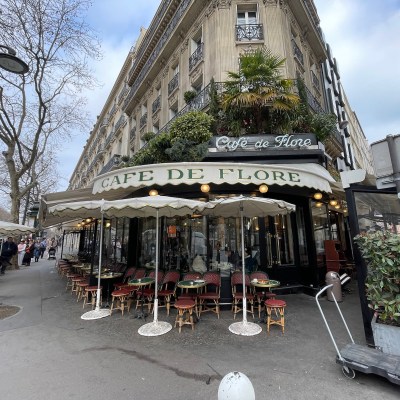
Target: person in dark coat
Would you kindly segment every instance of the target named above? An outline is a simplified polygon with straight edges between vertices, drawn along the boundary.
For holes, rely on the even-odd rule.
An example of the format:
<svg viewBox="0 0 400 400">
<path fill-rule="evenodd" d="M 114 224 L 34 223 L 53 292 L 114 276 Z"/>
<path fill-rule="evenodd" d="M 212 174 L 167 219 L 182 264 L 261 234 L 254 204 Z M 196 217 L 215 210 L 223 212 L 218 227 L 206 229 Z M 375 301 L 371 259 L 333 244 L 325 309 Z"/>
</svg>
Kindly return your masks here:
<svg viewBox="0 0 400 400">
<path fill-rule="evenodd" d="M 14 241 L 12 237 L 8 237 L 7 241 L 4 242 L 2 247 L 1 254 L 1 275 L 5 274 L 6 267 L 11 264 L 10 259 L 18 252 L 18 248 Z"/>
<path fill-rule="evenodd" d="M 27 266 L 30 266 L 31 260 L 32 257 L 33 259 L 34 245 L 34 244 L 32 240 L 29 240 L 29 242 L 26 246 L 25 253 L 23 260 L 23 264 Z"/>
</svg>

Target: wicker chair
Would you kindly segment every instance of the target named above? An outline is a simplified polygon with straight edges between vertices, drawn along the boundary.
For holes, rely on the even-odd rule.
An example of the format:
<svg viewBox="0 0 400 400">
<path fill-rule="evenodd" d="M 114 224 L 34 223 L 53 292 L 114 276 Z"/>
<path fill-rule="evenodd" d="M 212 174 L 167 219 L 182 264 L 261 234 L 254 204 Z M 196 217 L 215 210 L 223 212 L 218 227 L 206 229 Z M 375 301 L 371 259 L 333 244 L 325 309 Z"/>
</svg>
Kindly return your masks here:
<svg viewBox="0 0 400 400">
<path fill-rule="evenodd" d="M 180 278 L 180 273 L 177 271 L 168 271 L 165 275 L 162 282 L 161 288 L 158 293 L 158 296 L 161 302 L 165 303 L 158 306 L 163 308 L 165 305 L 167 312 L 168 316 L 170 312 L 170 308 L 171 298 L 175 295 L 176 285 Z"/>
<path fill-rule="evenodd" d="M 199 304 L 199 317 L 203 312 L 210 311 L 216 313 L 219 320 L 220 314 L 220 307 L 219 303 L 220 299 L 221 279 L 219 272 L 213 272 L 209 271 L 209 272 L 204 273 L 203 278 L 206 283 L 205 292 L 198 294 Z M 212 305 L 208 304 L 207 302 L 211 303 Z"/>
<path fill-rule="evenodd" d="M 265 288 L 254 287 L 253 289 L 253 293 L 258 306 L 258 314 L 260 319 L 261 317 L 261 313 L 263 306 L 263 302 L 267 299 L 271 299 L 275 298 L 276 294 L 270 291 L 270 288 L 267 292 Z M 257 271 L 250 274 L 250 281 L 257 279 L 258 280 L 268 280 L 269 278 L 268 274 L 265 272 L 261 271 Z"/>
<path fill-rule="evenodd" d="M 237 271 L 232 274 L 231 281 L 232 293 L 233 299 L 232 310 L 234 314 L 234 319 L 236 318 L 236 314 L 242 310 L 243 304 L 244 293 L 243 292 L 243 279 L 241 271 Z M 254 319 L 254 296 L 251 291 L 250 278 L 246 273 L 245 278 L 245 293 L 246 299 L 250 306 L 250 311 L 248 308 L 246 312 L 250 312 Z M 242 302 L 242 307 L 239 306 Z"/>
</svg>

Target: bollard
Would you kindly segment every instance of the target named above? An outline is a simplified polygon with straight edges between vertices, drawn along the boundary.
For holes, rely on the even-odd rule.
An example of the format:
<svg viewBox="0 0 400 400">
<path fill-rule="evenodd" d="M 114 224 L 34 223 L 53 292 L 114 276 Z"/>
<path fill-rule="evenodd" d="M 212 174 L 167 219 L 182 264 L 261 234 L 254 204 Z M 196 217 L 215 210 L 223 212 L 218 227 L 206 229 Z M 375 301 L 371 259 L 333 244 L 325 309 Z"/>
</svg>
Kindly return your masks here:
<svg viewBox="0 0 400 400">
<path fill-rule="evenodd" d="M 255 400 L 255 392 L 252 384 L 248 377 L 244 374 L 240 372 L 234 371 L 236 372 L 231 372 L 224 376 L 219 386 L 218 393 L 218 400 Z"/>
</svg>

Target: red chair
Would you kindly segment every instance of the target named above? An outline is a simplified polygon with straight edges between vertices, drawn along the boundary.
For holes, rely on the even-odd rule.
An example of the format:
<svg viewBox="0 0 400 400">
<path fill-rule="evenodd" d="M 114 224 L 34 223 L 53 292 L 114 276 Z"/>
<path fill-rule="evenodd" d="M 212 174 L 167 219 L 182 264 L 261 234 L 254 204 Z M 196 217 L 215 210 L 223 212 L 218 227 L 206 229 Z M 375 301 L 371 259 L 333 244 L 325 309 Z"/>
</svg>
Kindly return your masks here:
<svg viewBox="0 0 400 400">
<path fill-rule="evenodd" d="M 253 292 L 258 305 L 258 310 L 259 318 L 261 318 L 261 311 L 263 307 L 263 303 L 265 299 L 272 299 L 276 297 L 276 293 L 271 292 L 269 288 L 266 292 L 266 288 L 254 287 L 253 288 Z M 250 274 L 250 281 L 256 280 L 269 280 L 269 277 L 267 273 L 262 271 L 257 271 Z"/>
<path fill-rule="evenodd" d="M 176 288 L 176 284 L 180 278 L 180 273 L 177 271 L 170 271 L 166 272 L 162 282 L 161 288 L 158 293 L 159 301 L 165 303 L 158 306 L 163 307 L 165 306 L 167 311 L 167 315 L 169 315 L 170 309 L 170 304 L 172 296 L 174 296 Z"/>
<path fill-rule="evenodd" d="M 136 268 L 134 267 L 129 267 L 125 272 L 123 276 L 122 281 L 114 283 L 113 285 L 115 289 L 120 289 L 125 286 L 127 286 L 127 282 L 136 272 Z"/>
<path fill-rule="evenodd" d="M 231 282 L 233 301 L 232 310 L 234 314 L 234 319 L 236 318 L 236 314 L 242 310 L 243 306 L 243 300 L 244 296 L 243 289 L 243 278 L 241 270 L 233 273 L 231 278 Z M 250 311 L 248 308 L 246 312 L 250 312 L 254 319 L 254 296 L 251 291 L 250 278 L 246 273 L 245 278 L 245 292 L 246 300 L 250 306 Z M 242 303 L 242 307 L 240 307 L 240 303 Z"/>
<path fill-rule="evenodd" d="M 155 294 L 155 284 L 152 284 L 147 287 L 143 287 L 139 290 L 137 292 L 136 309 L 138 309 L 140 302 L 141 298 L 143 298 L 143 302 L 147 303 L 148 308 L 148 312 L 150 313 L 152 304 Z M 159 270 L 158 275 L 158 287 L 162 286 L 164 276 L 164 272 Z M 155 278 L 155 271 L 151 271 L 148 276 L 148 277 L 153 278 Z"/>
<path fill-rule="evenodd" d="M 211 311 L 217 314 L 219 320 L 220 314 L 220 306 L 219 304 L 220 298 L 221 280 L 220 273 L 210 271 L 203 274 L 203 278 L 206 283 L 205 292 L 198 294 L 199 304 L 199 316 L 202 312 Z M 206 302 L 212 302 L 211 306 Z"/>
</svg>

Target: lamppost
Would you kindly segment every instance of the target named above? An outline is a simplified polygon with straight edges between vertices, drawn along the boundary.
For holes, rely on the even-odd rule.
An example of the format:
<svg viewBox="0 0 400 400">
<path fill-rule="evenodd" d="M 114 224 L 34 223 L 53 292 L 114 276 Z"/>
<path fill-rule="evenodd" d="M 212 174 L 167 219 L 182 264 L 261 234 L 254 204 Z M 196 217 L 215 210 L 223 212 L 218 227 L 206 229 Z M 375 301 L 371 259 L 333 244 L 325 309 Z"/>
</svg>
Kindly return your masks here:
<svg viewBox="0 0 400 400">
<path fill-rule="evenodd" d="M 6 49 L 8 53 L 0 52 L 0 67 L 8 71 L 13 73 L 22 75 L 29 72 L 29 68 L 27 64 L 16 56 L 16 51 L 8 46 L 0 45 L 0 49 Z"/>
</svg>

